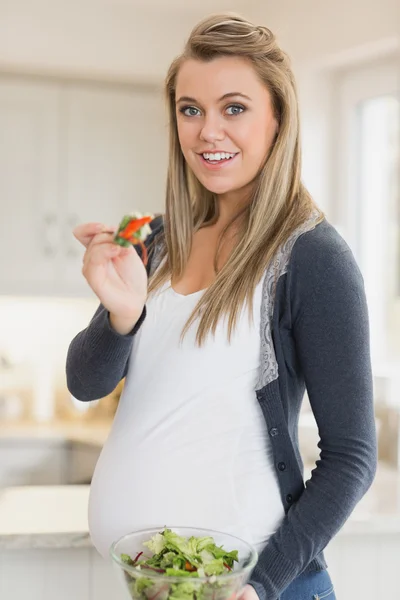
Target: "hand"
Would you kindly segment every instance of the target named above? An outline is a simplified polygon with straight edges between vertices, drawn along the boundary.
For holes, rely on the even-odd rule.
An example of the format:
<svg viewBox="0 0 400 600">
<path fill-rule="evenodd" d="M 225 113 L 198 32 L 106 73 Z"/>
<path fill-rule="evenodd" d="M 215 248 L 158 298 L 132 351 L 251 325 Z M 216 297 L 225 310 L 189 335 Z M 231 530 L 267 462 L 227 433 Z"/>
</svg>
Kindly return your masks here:
<svg viewBox="0 0 400 600">
<path fill-rule="evenodd" d="M 112 315 L 125 322 L 131 321 L 132 325 L 140 318 L 147 296 L 147 272 L 140 257 L 132 246 L 126 248 L 118 245 L 113 240 L 114 234 L 117 228 L 113 226 L 109 227 L 100 223 L 87 223 L 76 226 L 73 232 L 74 236 L 83 244 L 86 249 L 83 259 L 82 272 L 88 283 L 103 305 Z"/>
<path fill-rule="evenodd" d="M 258 594 L 256 592 L 253 586 L 252 586 L 248 584 L 244 587 L 242 594 L 238 596 L 237 600 L 259 600 Z"/>
</svg>

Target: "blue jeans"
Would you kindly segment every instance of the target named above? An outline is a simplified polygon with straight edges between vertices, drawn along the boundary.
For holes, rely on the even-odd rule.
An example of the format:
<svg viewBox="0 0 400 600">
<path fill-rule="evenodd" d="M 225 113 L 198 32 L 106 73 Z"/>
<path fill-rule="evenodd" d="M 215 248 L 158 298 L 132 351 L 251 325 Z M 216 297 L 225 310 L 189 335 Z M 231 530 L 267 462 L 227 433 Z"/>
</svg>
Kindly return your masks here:
<svg viewBox="0 0 400 600">
<path fill-rule="evenodd" d="M 300 574 L 282 593 L 278 600 L 336 600 L 336 597 L 331 579 L 327 570 L 317 572 L 305 573 Z"/>
</svg>

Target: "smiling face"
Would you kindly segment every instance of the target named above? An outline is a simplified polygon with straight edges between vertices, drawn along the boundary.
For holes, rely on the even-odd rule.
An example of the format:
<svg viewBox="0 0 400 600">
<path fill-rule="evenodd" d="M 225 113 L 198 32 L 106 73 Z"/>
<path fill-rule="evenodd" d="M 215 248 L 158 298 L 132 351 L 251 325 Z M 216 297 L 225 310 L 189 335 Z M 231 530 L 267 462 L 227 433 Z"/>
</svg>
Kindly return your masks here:
<svg viewBox="0 0 400 600">
<path fill-rule="evenodd" d="M 277 122 L 275 118 L 269 91 L 256 74 L 249 62 L 239 57 L 219 57 L 209 62 L 192 59 L 185 60 L 179 71 L 176 84 L 176 111 L 179 140 L 184 157 L 198 179 L 206 189 L 220 196 L 231 195 L 244 195 L 253 181 L 268 155 L 277 131 Z"/>
</svg>

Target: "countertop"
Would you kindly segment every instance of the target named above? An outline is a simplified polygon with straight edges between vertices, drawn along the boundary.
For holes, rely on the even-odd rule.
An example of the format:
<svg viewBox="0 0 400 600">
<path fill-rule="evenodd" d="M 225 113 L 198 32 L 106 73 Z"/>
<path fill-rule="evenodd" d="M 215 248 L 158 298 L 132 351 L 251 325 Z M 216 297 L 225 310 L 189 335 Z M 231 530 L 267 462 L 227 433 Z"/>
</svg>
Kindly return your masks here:
<svg viewBox="0 0 400 600">
<path fill-rule="evenodd" d="M 90 485 L 65 486 L 31 486 L 11 487 L 0 490 L 0 551 L 5 549 L 60 548 L 86 547 L 91 546 L 88 528 L 87 510 Z"/>
<path fill-rule="evenodd" d="M 51 548 L 90 547 L 91 543 L 88 530 L 87 510 L 90 485 L 41 485 L 37 486 L 7 487 L 0 490 L 0 549 Z M 0 421 L 0 442 L 10 440 L 37 440 L 58 443 L 82 443 L 102 448 L 108 436 L 113 421 L 64 421 L 59 420 L 46 423 L 28 421 L 10 422 Z"/>
<path fill-rule="evenodd" d="M 87 510 L 90 485 L 80 485 L 78 486 L 33 486 L 6 488 L 0 491 L 0 550 L 7 550 L 27 548 L 63 548 L 90 547 L 91 543 L 88 529 Z M 371 488 L 358 505 L 338 535 L 363 535 L 368 534 L 385 535 L 400 535 L 400 473 L 380 464 L 376 478 Z M 306 475 L 311 470 L 307 468 Z"/>
</svg>

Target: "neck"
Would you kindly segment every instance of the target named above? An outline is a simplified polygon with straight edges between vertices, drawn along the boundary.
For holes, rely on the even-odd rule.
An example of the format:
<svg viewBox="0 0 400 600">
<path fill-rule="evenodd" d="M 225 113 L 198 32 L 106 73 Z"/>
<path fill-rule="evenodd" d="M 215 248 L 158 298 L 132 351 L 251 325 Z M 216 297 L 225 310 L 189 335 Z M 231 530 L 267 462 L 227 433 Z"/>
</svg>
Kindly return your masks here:
<svg viewBox="0 0 400 600">
<path fill-rule="evenodd" d="M 233 219 L 235 215 L 243 211 L 243 209 L 250 203 L 250 189 L 242 188 L 242 189 L 233 191 L 218 195 L 217 198 L 219 210 L 218 224 L 223 226 Z"/>
</svg>

